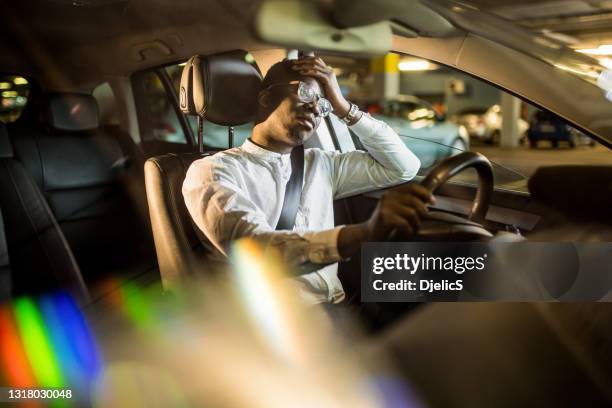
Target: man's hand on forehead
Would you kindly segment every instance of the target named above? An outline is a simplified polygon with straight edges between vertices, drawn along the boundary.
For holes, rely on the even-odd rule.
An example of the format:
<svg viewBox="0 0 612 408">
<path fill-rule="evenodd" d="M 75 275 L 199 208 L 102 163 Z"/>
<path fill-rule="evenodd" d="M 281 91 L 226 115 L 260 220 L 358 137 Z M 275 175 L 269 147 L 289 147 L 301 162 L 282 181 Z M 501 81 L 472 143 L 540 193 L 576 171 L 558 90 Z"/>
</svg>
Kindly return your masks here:
<svg viewBox="0 0 612 408">
<path fill-rule="evenodd" d="M 300 74 L 313 77 L 322 81 L 329 79 L 329 77 L 334 75 L 333 69 L 325 64 L 325 63 L 322 59 L 317 57 L 307 56 L 293 61 L 293 69 L 298 71 Z"/>
<path fill-rule="evenodd" d="M 330 102 L 336 115 L 342 117 L 347 115 L 351 105 L 345 100 L 341 92 L 335 75 L 333 69 L 326 64 L 320 57 L 306 56 L 294 61 L 292 69 L 297 71 L 302 75 L 314 78 L 318 81 L 323 89 L 325 96 Z"/>
</svg>

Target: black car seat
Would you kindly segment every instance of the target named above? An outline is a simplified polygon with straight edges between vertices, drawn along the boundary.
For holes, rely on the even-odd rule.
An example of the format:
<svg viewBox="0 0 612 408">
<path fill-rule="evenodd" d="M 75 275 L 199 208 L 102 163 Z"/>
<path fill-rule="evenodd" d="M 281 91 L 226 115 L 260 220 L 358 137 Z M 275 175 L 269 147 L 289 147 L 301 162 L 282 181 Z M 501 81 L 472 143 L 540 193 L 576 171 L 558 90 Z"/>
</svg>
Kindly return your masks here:
<svg viewBox="0 0 612 408">
<path fill-rule="evenodd" d="M 0 303 L 10 299 L 12 292 L 11 273 L 8 249 L 2 212 L 0 207 Z"/>
<path fill-rule="evenodd" d="M 67 242 L 43 195 L 35 182 L 20 162 L 15 159 L 13 147 L 4 124 L 0 124 L 0 206 L 2 210 L 8 250 L 7 259 L 10 253 L 12 294 L 16 295 L 46 291 L 60 287 L 69 288 L 84 301 L 88 295 L 78 266 Z"/>
<path fill-rule="evenodd" d="M 171 154 L 150 158 L 145 165 L 145 178 L 147 197 L 159 267 L 164 287 L 170 288 L 179 277 L 191 274 L 206 267 L 204 262 L 205 252 L 201 244 L 202 234 L 193 224 L 184 202 L 182 194 L 182 184 L 189 165 L 195 160 L 215 152 L 202 153 Z M 254 119 L 257 94 L 261 85 L 261 76 L 258 70 L 243 59 L 227 55 L 193 57 L 184 69 L 180 90 L 181 106 L 193 107 L 186 112 L 192 114 L 204 114 L 210 121 L 221 125 L 244 124 Z"/>
<path fill-rule="evenodd" d="M 94 285 L 109 276 L 131 276 L 151 269 L 155 262 L 150 233 L 142 223 L 135 206 L 125 188 L 124 178 L 129 161 L 117 138 L 99 128 L 97 103 L 93 96 L 84 94 L 51 93 L 42 97 L 41 112 L 44 128 L 28 130 L 12 136 L 16 156 L 23 164 L 43 193 L 65 236 L 88 285 Z"/>
</svg>

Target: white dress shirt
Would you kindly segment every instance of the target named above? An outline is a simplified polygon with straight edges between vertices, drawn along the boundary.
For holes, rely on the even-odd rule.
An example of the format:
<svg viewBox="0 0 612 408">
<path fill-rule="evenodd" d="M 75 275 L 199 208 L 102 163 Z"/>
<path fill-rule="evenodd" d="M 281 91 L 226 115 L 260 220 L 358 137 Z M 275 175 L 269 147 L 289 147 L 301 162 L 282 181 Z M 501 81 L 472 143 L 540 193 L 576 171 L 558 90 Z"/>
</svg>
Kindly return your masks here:
<svg viewBox="0 0 612 408">
<path fill-rule="evenodd" d="M 344 298 L 344 292 L 337 275 L 337 263 L 341 258 L 338 252 L 337 239 L 341 226 L 334 228 L 333 200 L 395 185 L 412 179 L 420 168 L 420 161 L 403 143 L 395 132 L 386 124 L 366 114 L 351 128 L 368 152 L 356 151 L 344 153 L 311 149 L 305 150 L 304 185 L 293 231 L 274 231 L 282 209 L 286 185 L 291 173 L 290 154 L 281 154 L 266 150 L 247 140 L 240 146 L 195 161 L 188 170 L 182 190 L 186 205 L 194 221 L 210 242 L 203 243 L 216 258 L 225 257 L 232 241 L 242 237 L 251 236 L 268 245 L 276 247 L 287 261 L 301 265 L 303 274 L 294 277 L 304 298 L 310 303 L 339 302 Z"/>
</svg>

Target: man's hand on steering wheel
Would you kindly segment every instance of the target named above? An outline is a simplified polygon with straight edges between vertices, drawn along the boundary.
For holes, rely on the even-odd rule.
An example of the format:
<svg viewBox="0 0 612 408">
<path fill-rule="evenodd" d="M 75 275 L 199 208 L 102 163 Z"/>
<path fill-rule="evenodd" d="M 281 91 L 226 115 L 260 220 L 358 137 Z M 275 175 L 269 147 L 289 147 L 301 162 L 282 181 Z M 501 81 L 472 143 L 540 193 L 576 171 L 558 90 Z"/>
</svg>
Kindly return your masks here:
<svg viewBox="0 0 612 408">
<path fill-rule="evenodd" d="M 405 184 L 386 191 L 383 195 L 370 219 L 364 223 L 349 225 L 340 230 L 338 238 L 338 251 L 342 258 L 350 257 L 359 251 L 362 242 L 387 241 L 392 238 L 394 229 L 402 235 L 402 239 L 424 234 L 428 241 L 457 239 L 470 240 L 487 238 L 492 236 L 485 228 L 478 224 L 483 222 L 487 213 L 493 192 L 494 178 L 491 164 L 481 153 L 465 152 L 446 159 L 432 170 L 419 184 L 415 183 Z M 447 222 L 443 223 L 442 227 L 432 228 L 419 232 L 419 228 L 422 219 L 427 213 L 427 204 L 434 204 L 435 200 L 432 193 L 451 177 L 471 167 L 476 169 L 479 179 L 478 187 L 469 219 L 473 224 L 463 228 L 454 228 Z"/>
<path fill-rule="evenodd" d="M 365 225 L 367 235 L 366 241 L 385 241 L 391 235 L 392 231 L 397 230 L 401 231 L 405 236 L 412 236 L 418 231 L 422 218 L 428 213 L 427 204 L 435 204 L 435 199 L 429 190 L 421 185 L 416 183 L 409 183 L 388 190 L 384 193 L 372 215 Z"/>
</svg>

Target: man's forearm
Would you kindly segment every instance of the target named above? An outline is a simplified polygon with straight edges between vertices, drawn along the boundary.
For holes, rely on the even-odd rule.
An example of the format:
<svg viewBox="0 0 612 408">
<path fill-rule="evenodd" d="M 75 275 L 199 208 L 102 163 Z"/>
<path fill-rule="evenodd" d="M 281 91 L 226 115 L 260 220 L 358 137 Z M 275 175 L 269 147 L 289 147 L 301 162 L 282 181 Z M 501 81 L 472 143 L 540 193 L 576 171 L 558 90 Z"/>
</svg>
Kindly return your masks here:
<svg viewBox="0 0 612 408">
<path fill-rule="evenodd" d="M 402 179 L 406 181 L 414 177 L 417 173 L 420 166 L 420 161 L 406 146 L 394 130 L 384 122 L 374 119 L 368 115 L 365 115 L 354 125 L 350 127 L 356 134 L 367 151 L 376 161 L 386 169 L 393 172 L 399 173 Z"/>
<path fill-rule="evenodd" d="M 341 229 L 338 236 L 338 252 L 343 259 L 354 255 L 360 251 L 361 243 L 365 241 L 368 235 L 367 223 L 362 223 L 360 224 L 356 224 L 348 225 Z"/>
</svg>

